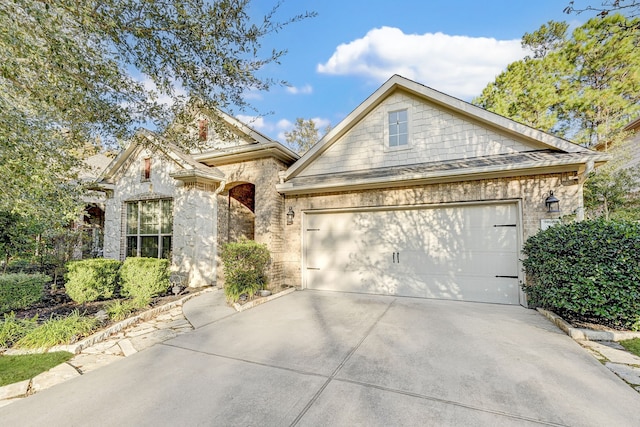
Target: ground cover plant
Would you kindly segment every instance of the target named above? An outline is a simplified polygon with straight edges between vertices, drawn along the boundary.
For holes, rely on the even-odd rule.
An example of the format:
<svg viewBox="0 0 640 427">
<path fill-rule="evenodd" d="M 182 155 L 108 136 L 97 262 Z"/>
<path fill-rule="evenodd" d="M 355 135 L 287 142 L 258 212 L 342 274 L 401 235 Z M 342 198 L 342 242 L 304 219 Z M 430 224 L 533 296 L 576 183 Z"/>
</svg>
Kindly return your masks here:
<svg viewBox="0 0 640 427">
<path fill-rule="evenodd" d="M 618 329 L 640 330 L 640 224 L 634 222 L 612 221 L 598 219 L 551 227 L 529 238 L 524 245 L 523 252 L 526 257 L 523 261 L 528 283 L 523 286 L 531 306 L 549 309 L 564 317 L 588 323 L 594 323 Z"/>
<path fill-rule="evenodd" d="M 62 317 L 53 317 L 43 323 L 37 327 L 30 330 L 21 338 L 15 343 L 15 347 L 32 349 L 49 348 L 57 345 L 66 344 L 70 344 L 88 335 L 96 329 L 99 325 L 99 321 L 94 317 L 83 316 L 76 310 L 70 315 Z"/>
<path fill-rule="evenodd" d="M 74 355 L 67 352 L 52 352 L 52 353 L 0 356 L 0 386 L 6 385 L 30 379 L 70 359 Z"/>
<path fill-rule="evenodd" d="M 620 344 L 628 351 L 640 357 L 640 338 L 635 338 L 633 339 L 620 341 Z"/>
<path fill-rule="evenodd" d="M 6 348 L 12 346 L 29 332 L 37 327 L 37 315 L 33 318 L 21 319 L 17 318 L 14 312 L 9 313 L 5 313 L 3 320 L 0 321 L 0 348 Z"/>
</svg>

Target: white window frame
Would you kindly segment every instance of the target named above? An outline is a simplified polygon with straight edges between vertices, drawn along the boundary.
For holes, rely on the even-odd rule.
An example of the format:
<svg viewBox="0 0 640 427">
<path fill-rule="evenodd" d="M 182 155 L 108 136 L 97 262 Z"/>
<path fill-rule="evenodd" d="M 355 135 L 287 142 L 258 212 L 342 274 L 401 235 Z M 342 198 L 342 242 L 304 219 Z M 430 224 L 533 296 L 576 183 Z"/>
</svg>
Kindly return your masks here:
<svg viewBox="0 0 640 427">
<path fill-rule="evenodd" d="M 140 257 L 142 254 L 142 239 L 148 237 L 157 239 L 157 243 L 158 249 L 155 258 L 166 258 L 170 260 L 173 243 L 173 200 L 169 198 L 153 199 L 132 201 L 125 203 L 125 222 L 124 226 L 125 230 L 125 257 L 130 256 Z M 141 233 L 141 227 L 142 205 L 151 202 L 158 202 L 158 219 L 159 223 L 157 232 L 146 234 Z M 171 215 L 170 219 L 171 223 L 170 232 L 163 232 L 162 227 L 163 219 L 162 214 L 163 210 L 162 205 L 165 203 L 171 203 Z M 134 234 L 129 232 L 129 205 L 136 205 L 137 215 Z M 129 242 L 130 237 L 136 239 L 136 254 L 129 254 L 130 251 Z M 163 241 L 167 236 L 170 240 L 170 248 L 163 248 Z M 165 257 L 161 256 L 164 254 L 168 255 Z"/>
<path fill-rule="evenodd" d="M 402 108 L 396 108 L 385 110 L 384 142 L 384 147 L 385 151 L 395 151 L 406 150 L 411 148 L 411 129 L 410 125 L 411 119 L 411 112 L 409 107 L 404 107 Z M 403 112 L 402 111 L 406 112 L 406 120 L 407 130 L 406 135 L 407 143 L 405 144 L 393 146 L 390 145 L 391 129 L 391 119 L 390 115 L 393 113 Z"/>
</svg>

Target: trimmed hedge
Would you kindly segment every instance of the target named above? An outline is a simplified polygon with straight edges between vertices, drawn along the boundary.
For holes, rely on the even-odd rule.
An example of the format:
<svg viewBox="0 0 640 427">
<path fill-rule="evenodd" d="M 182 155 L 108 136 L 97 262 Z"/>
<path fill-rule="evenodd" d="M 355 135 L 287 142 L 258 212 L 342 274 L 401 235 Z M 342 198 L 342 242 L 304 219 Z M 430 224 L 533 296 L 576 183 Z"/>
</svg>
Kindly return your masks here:
<svg viewBox="0 0 640 427">
<path fill-rule="evenodd" d="M 13 274 L 6 274 L 0 275 L 0 312 L 5 312 L 18 309 L 23 309 L 41 301 L 43 297 L 44 287 L 52 278 L 43 274 L 33 274 L 15 273 Z"/>
<path fill-rule="evenodd" d="M 225 294 L 230 301 L 234 302 L 238 301 L 241 295 L 246 293 L 250 297 L 254 295 L 256 291 L 266 286 L 267 281 L 266 270 L 270 261 L 270 253 L 265 244 L 259 244 L 254 241 L 244 239 L 238 242 L 225 244 L 222 249 L 221 256 L 223 262 L 225 278 Z"/>
<path fill-rule="evenodd" d="M 148 301 L 152 298 L 167 293 L 170 287 L 169 274 L 169 261 L 166 259 L 162 259 L 138 257 L 131 257 L 125 259 L 120 272 L 121 282 L 121 295 L 127 297 L 144 301 Z"/>
<path fill-rule="evenodd" d="M 523 262 L 527 276 L 527 284 L 522 287 L 527 294 L 530 305 L 598 320 L 605 324 L 611 324 L 628 329 L 640 330 L 640 223 L 609 221 L 599 219 L 552 227 L 529 238 L 522 249 L 527 258 Z"/>
<path fill-rule="evenodd" d="M 121 261 L 110 259 L 97 258 L 70 262 L 66 264 L 67 272 L 65 275 L 65 286 L 66 292 L 73 301 L 80 303 L 112 298 L 116 293 L 118 282 L 118 272 L 121 265 Z"/>
</svg>

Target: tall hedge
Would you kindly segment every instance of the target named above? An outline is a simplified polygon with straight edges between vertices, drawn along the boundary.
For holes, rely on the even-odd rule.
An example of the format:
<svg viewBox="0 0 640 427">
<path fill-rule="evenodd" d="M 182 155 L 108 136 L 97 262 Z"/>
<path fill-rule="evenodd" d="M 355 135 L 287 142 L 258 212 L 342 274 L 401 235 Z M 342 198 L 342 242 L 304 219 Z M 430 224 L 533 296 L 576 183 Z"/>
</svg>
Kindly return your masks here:
<svg viewBox="0 0 640 427">
<path fill-rule="evenodd" d="M 44 287 L 51 279 L 50 277 L 42 274 L 35 274 L 14 273 L 10 274 L 0 274 L 0 313 L 18 309 L 26 308 L 33 304 L 41 301 L 43 297 Z"/>
<path fill-rule="evenodd" d="M 118 283 L 118 272 L 122 263 L 118 260 L 99 258 L 68 262 L 66 266 L 67 270 L 65 277 L 65 289 L 70 298 L 76 302 L 81 303 L 111 298 L 116 294 Z"/>
<path fill-rule="evenodd" d="M 602 320 L 606 324 L 613 324 L 629 329 L 640 330 L 640 223 L 609 221 L 599 219 L 563 225 L 554 226 L 531 237 L 525 243 L 523 251 L 526 258 L 523 263 L 527 277 L 527 284 L 523 287 L 531 305 L 548 309 Z"/>
<path fill-rule="evenodd" d="M 162 259 L 138 257 L 130 257 L 125 259 L 120 272 L 121 282 L 121 295 L 123 296 L 141 300 L 149 300 L 154 297 L 164 294 L 168 291 L 170 286 L 169 275 L 169 261 L 166 259 Z"/>
<path fill-rule="evenodd" d="M 254 241 L 244 239 L 238 242 L 228 243 L 223 246 L 221 257 L 224 266 L 225 284 L 225 294 L 228 300 L 236 302 L 244 292 L 249 296 L 253 296 L 256 291 L 266 286 L 267 280 L 266 271 L 270 261 L 270 254 L 266 245 L 257 243 Z"/>
</svg>

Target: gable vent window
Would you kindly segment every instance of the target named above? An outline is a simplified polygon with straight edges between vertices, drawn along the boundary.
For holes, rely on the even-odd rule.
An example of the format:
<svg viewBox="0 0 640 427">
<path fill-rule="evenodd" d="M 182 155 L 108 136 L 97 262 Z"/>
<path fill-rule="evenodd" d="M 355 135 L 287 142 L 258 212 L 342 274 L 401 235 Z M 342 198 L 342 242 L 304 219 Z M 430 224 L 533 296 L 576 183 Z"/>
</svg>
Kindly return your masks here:
<svg viewBox="0 0 640 427">
<path fill-rule="evenodd" d="M 141 178 L 142 182 L 151 180 L 151 158 L 145 158 L 142 163 Z"/>
<path fill-rule="evenodd" d="M 202 119 L 198 121 L 198 130 L 199 140 L 202 141 L 206 141 L 208 137 L 208 122 L 206 119 Z"/>
<path fill-rule="evenodd" d="M 173 222 L 172 199 L 161 199 L 159 200 L 151 200 L 130 202 L 126 203 L 127 218 L 126 225 L 126 257 L 170 258 L 172 242 L 172 228 Z"/>
<path fill-rule="evenodd" d="M 388 113 L 389 121 L 389 125 L 388 129 L 389 133 L 389 148 L 407 146 L 408 144 L 408 113 L 406 109 Z"/>
</svg>

